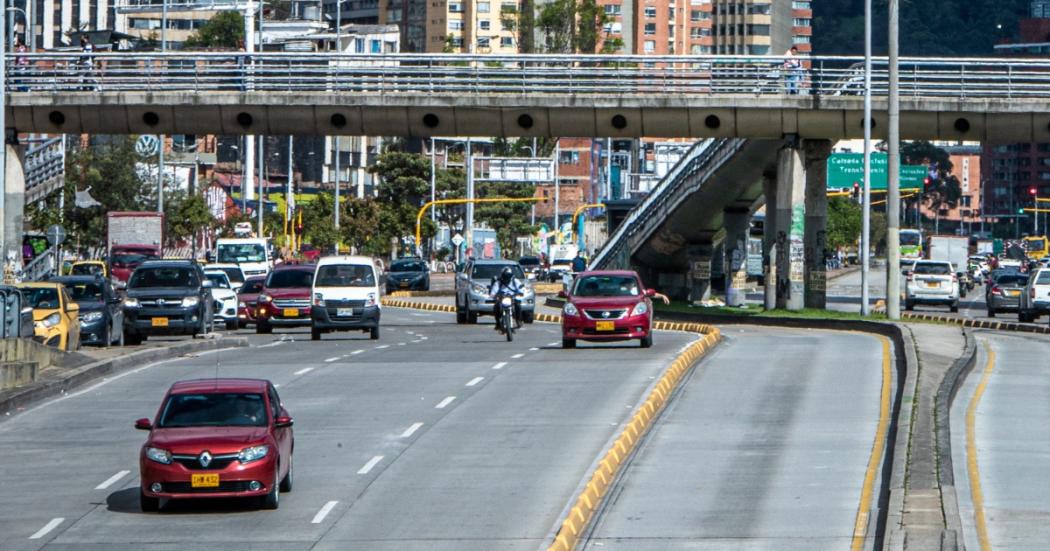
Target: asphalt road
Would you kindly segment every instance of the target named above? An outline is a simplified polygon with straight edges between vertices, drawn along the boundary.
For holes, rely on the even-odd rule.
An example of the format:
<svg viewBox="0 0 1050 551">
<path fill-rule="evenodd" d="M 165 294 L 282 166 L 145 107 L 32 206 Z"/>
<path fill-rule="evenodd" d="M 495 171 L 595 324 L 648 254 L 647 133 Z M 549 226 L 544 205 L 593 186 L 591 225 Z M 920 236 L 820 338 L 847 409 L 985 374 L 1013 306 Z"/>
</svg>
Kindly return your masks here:
<svg viewBox="0 0 1050 551">
<path fill-rule="evenodd" d="M 977 363 L 954 401 L 950 419 L 954 478 L 967 549 L 1046 549 L 1050 536 L 1050 497 L 1045 482 L 1050 461 L 1050 426 L 1047 399 L 1050 394 L 1050 380 L 1046 376 L 1046 359 L 1050 353 L 1050 340 L 1045 337 L 977 331 L 978 352 Z"/>
<path fill-rule="evenodd" d="M 757 549 L 850 549 L 859 509 L 874 508 L 879 486 L 877 473 L 868 473 L 882 408 L 884 361 L 882 339 L 865 334 L 733 327 L 723 329 L 724 342 L 697 367 L 642 444 L 594 528 L 585 550 Z M 874 492 L 863 496 L 868 475 Z"/>
<path fill-rule="evenodd" d="M 246 545 L 252 549 L 478 549 L 538 549 L 588 468 L 657 375 L 695 335 L 658 332 L 653 349 L 641 350 L 636 343 L 562 350 L 557 325 L 529 325 L 509 344 L 488 326 L 459 326 L 449 314 L 385 309 L 382 338 L 376 343 L 359 334 L 327 334 L 321 343 L 310 342 L 305 329 L 252 339 L 254 347 L 210 353 L 142 367 L 0 421 L 0 549 L 212 549 Z M 142 514 L 138 508 L 138 452 L 145 435 L 131 427 L 136 418 L 152 416 L 172 381 L 217 375 L 273 379 L 296 423 L 295 490 L 282 497 L 279 511 L 260 511 L 239 500 L 169 504 L 160 514 Z"/>
</svg>

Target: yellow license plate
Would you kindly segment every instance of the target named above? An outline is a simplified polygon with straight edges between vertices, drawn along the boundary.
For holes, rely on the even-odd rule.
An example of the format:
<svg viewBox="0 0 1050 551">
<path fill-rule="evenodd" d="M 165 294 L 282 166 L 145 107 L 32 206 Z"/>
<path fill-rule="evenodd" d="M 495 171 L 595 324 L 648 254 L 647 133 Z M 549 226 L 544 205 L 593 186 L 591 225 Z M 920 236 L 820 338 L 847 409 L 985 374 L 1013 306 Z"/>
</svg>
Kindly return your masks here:
<svg viewBox="0 0 1050 551">
<path fill-rule="evenodd" d="M 1018 290 L 1010 290 L 1007 292 L 1008 296 L 1015 297 L 1013 296 L 1018 296 L 1020 295 L 1020 291 Z"/>
<path fill-rule="evenodd" d="M 615 330 L 615 322 L 611 321 L 596 321 L 596 331 L 611 331 Z"/>
<path fill-rule="evenodd" d="M 196 488 L 200 488 L 219 487 L 219 474 L 191 474 L 191 487 Z"/>
<path fill-rule="evenodd" d="M 299 313 L 298 309 L 289 309 L 285 308 L 287 309 L 283 309 L 283 316 L 286 317 L 298 317 Z"/>
<path fill-rule="evenodd" d="M 169 325 L 168 318 L 164 317 L 154 317 L 151 321 L 152 327 L 166 327 Z"/>
<path fill-rule="evenodd" d="M 400 282 L 399 286 L 402 288 L 406 288 L 410 285 L 406 282 Z"/>
<path fill-rule="evenodd" d="M 930 288 L 935 288 L 939 287 L 939 283 L 938 282 L 930 281 L 925 285 Z"/>
</svg>

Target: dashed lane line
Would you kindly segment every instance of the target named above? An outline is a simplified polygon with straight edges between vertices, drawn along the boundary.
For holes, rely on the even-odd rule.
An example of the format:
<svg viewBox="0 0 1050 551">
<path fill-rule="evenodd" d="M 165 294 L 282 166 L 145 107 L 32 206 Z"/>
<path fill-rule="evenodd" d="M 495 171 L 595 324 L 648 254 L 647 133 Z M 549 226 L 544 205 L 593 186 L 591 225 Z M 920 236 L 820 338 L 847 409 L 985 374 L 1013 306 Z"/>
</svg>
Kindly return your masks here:
<svg viewBox="0 0 1050 551">
<path fill-rule="evenodd" d="M 519 353 L 512 356 L 510 357 L 513 359 L 519 359 L 523 357 L 524 357 L 525 354 L 523 353 Z"/>
<path fill-rule="evenodd" d="M 484 377 L 476 377 L 467 383 L 466 384 L 465 386 L 470 387 L 472 387 L 484 380 Z"/>
<path fill-rule="evenodd" d="M 357 474 L 362 475 L 367 474 L 385 457 L 381 455 L 378 455 L 369 460 L 362 468 L 357 471 Z"/>
<path fill-rule="evenodd" d="M 389 345 L 381 345 L 374 347 L 378 350 L 389 348 Z"/>
<path fill-rule="evenodd" d="M 416 422 L 403 432 L 400 436 L 402 438 L 406 438 L 410 437 L 420 428 L 425 424 L 421 422 Z"/>
<path fill-rule="evenodd" d="M 292 374 L 296 376 L 302 375 L 309 372 L 313 370 L 312 366 L 298 370 Z"/>
<path fill-rule="evenodd" d="M 499 362 L 492 367 L 493 370 L 499 370 L 506 366 L 508 362 Z"/>
<path fill-rule="evenodd" d="M 338 503 L 338 501 L 329 501 L 316 513 L 311 522 L 313 524 L 320 524 L 331 511 Z"/>
<path fill-rule="evenodd" d="M 104 490 L 108 488 L 115 483 L 123 478 L 127 475 L 130 474 L 130 470 L 122 470 L 117 473 L 109 478 L 94 488 L 97 490 Z"/>
<path fill-rule="evenodd" d="M 329 363 L 337 361 L 341 358 L 337 356 L 338 357 L 334 357 L 330 358 L 324 360 L 324 362 Z"/>
<path fill-rule="evenodd" d="M 64 522 L 65 519 L 61 517 L 57 517 L 48 522 L 46 525 L 29 537 L 29 539 L 40 539 L 42 538 Z"/>
<path fill-rule="evenodd" d="M 455 400 L 457 398 L 454 396 L 448 396 L 436 405 L 434 409 L 443 409 Z"/>
</svg>

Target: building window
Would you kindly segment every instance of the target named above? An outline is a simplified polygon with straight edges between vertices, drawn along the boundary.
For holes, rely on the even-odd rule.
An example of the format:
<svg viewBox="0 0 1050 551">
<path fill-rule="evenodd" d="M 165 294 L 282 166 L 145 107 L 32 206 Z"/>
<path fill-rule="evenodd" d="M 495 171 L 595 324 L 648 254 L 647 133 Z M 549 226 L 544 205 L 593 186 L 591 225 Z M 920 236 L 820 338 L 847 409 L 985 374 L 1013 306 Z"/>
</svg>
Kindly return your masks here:
<svg viewBox="0 0 1050 551">
<path fill-rule="evenodd" d="M 622 33 L 622 24 L 619 22 L 612 22 L 608 23 L 604 23 L 603 30 L 605 33 L 618 34 Z"/>
<path fill-rule="evenodd" d="M 450 19 L 448 23 L 448 27 L 450 31 L 461 31 L 463 28 L 463 20 Z"/>
<path fill-rule="evenodd" d="M 382 40 L 371 39 L 370 42 L 370 53 L 382 53 Z"/>
<path fill-rule="evenodd" d="M 811 41 L 811 37 L 807 35 L 795 35 L 792 40 L 794 44 L 809 44 Z"/>
<path fill-rule="evenodd" d="M 675 11 L 675 7 L 671 6 L 670 8 L 669 6 L 669 16 L 668 16 L 670 21 L 674 21 L 675 19 L 676 12 Z"/>
<path fill-rule="evenodd" d="M 798 10 L 807 10 L 811 9 L 811 4 L 809 0 L 793 0 L 792 4 L 792 8 Z"/>
<path fill-rule="evenodd" d="M 461 2 L 451 2 L 448 4 L 450 13 L 463 13 L 463 7 Z"/>
<path fill-rule="evenodd" d="M 505 2 L 501 4 L 501 13 L 512 14 L 517 13 L 518 9 L 517 4 Z"/>
<path fill-rule="evenodd" d="M 172 144 L 172 152 L 191 152 L 196 150 L 196 136 L 188 134 L 177 134 L 171 136 Z"/>
<path fill-rule="evenodd" d="M 754 36 L 769 36 L 770 32 L 770 25 L 764 25 L 754 24 L 747 26 L 747 34 Z"/>
<path fill-rule="evenodd" d="M 811 26 L 811 20 L 803 18 L 793 18 L 793 26 L 798 27 L 807 27 Z"/>
<path fill-rule="evenodd" d="M 614 16 L 621 15 L 622 11 L 622 6 L 619 4 L 610 4 L 604 6 L 604 10 L 607 15 Z"/>
<path fill-rule="evenodd" d="M 479 20 L 479 29 L 487 31 L 491 29 L 491 22 L 488 20 Z"/>
<path fill-rule="evenodd" d="M 655 35 L 656 31 L 656 24 L 654 23 L 646 23 L 644 27 L 644 34 L 647 35 Z"/>
<path fill-rule="evenodd" d="M 579 151 L 560 151 L 559 158 L 559 164 L 568 164 L 575 165 L 579 164 Z"/>
<path fill-rule="evenodd" d="M 651 53 L 655 52 L 655 41 L 651 40 L 644 41 L 643 49 L 644 53 Z"/>
<path fill-rule="evenodd" d="M 514 41 L 513 37 L 507 36 L 503 36 L 501 39 L 501 47 L 506 48 L 510 48 L 514 46 Z"/>
<path fill-rule="evenodd" d="M 477 44 L 478 48 L 489 48 L 490 46 L 490 38 L 488 37 L 478 37 Z"/>
<path fill-rule="evenodd" d="M 490 2 L 477 2 L 477 13 L 490 13 Z"/>
<path fill-rule="evenodd" d="M 354 42 L 354 49 L 355 53 L 364 53 L 365 49 L 365 42 L 363 38 L 356 38 Z"/>
<path fill-rule="evenodd" d="M 770 15 L 771 11 L 772 4 L 752 4 L 747 7 L 747 13 L 751 15 Z"/>
<path fill-rule="evenodd" d="M 451 46 L 456 49 L 463 49 L 463 37 L 452 37 L 450 41 Z"/>
<path fill-rule="evenodd" d="M 656 7 L 654 6 L 646 6 L 644 9 L 644 14 L 646 18 L 655 18 L 656 16 Z"/>
<path fill-rule="evenodd" d="M 690 10 L 690 21 L 697 22 L 706 20 L 710 19 L 710 13 L 702 10 Z"/>
<path fill-rule="evenodd" d="M 750 55 L 770 55 L 770 45 L 751 45 L 748 47 Z"/>
</svg>

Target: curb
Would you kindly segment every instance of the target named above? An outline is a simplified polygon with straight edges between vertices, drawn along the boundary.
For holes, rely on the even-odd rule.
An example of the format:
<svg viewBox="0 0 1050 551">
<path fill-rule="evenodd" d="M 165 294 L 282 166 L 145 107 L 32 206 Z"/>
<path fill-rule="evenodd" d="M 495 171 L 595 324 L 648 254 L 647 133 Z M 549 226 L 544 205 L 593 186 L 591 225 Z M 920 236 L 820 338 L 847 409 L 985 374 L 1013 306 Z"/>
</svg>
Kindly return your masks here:
<svg viewBox="0 0 1050 551">
<path fill-rule="evenodd" d="M 908 319 L 912 320 L 929 321 L 957 325 L 967 328 L 1000 330 L 1041 334 L 1050 334 L 1050 326 L 1038 326 L 1013 322 L 1005 322 L 977 320 L 970 318 L 963 318 L 951 317 L 933 314 L 917 313 L 902 311 L 901 315 L 902 321 Z M 871 311 L 884 314 L 886 310 L 880 300 Z"/>
<path fill-rule="evenodd" d="M 432 297 L 455 296 L 455 290 L 448 290 L 446 291 L 394 291 L 386 294 L 387 297 L 398 298 L 425 297 Z"/>
<path fill-rule="evenodd" d="M 0 412 L 7 414 L 2 418 L 7 418 L 12 412 L 38 401 L 60 394 L 68 392 L 99 377 L 147 364 L 174 358 L 186 354 L 218 349 L 247 347 L 250 343 L 246 337 L 231 337 L 177 342 L 170 346 L 142 350 L 114 358 L 94 362 L 74 368 L 59 378 L 39 381 L 22 388 L 11 391 L 0 397 Z"/>
<path fill-rule="evenodd" d="M 942 506 L 946 522 L 946 534 L 956 542 L 951 548 L 958 549 L 958 541 L 962 535 L 962 523 L 955 489 L 951 439 L 950 410 L 958 391 L 976 364 L 977 352 L 976 341 L 971 331 L 964 329 L 965 347 L 963 355 L 956 359 L 942 380 L 935 398 L 935 410 L 938 423 L 936 429 L 938 457 L 939 461 L 937 477 L 942 494 Z"/>
</svg>

